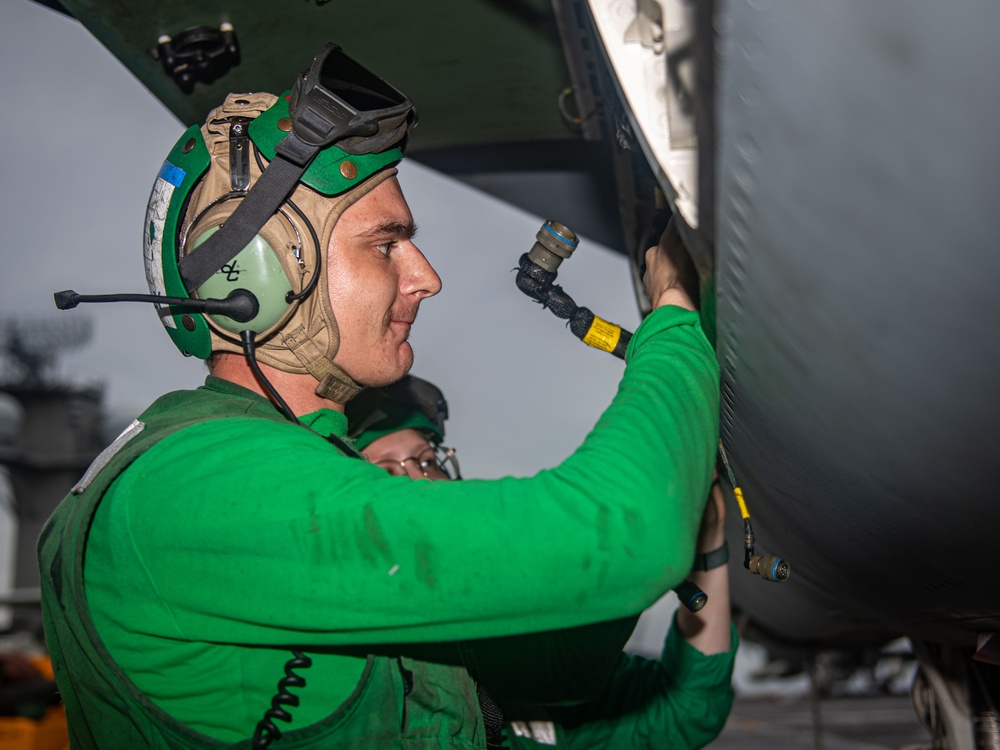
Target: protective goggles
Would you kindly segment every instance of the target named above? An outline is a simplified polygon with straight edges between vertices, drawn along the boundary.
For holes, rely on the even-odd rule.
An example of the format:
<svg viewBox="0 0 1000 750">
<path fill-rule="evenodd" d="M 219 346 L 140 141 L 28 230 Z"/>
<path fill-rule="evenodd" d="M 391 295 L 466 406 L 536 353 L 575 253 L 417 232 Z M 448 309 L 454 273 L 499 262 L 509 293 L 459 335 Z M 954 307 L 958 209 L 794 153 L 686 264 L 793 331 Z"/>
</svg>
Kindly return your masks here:
<svg viewBox="0 0 1000 750">
<path fill-rule="evenodd" d="M 350 58 L 336 44 L 326 43 L 315 57 L 310 68 L 295 81 L 289 100 L 290 132 L 277 143 L 273 159 L 222 228 L 191 253 L 180 260 L 178 265 L 185 289 L 190 293 L 197 289 L 224 265 L 232 260 L 253 238 L 287 198 L 310 164 L 323 149 L 333 146 L 350 154 L 367 155 L 393 148 L 405 149 L 405 141 L 418 119 L 413 103 L 398 90 Z"/>
<path fill-rule="evenodd" d="M 399 143 L 416 124 L 418 117 L 412 102 L 400 91 L 353 60 L 337 44 L 327 43 L 317 53 L 310 68 L 298 78 L 293 86 L 289 106 L 294 134 L 306 144 L 321 147 L 335 143 L 342 150 L 357 155 L 374 153 Z"/>
</svg>

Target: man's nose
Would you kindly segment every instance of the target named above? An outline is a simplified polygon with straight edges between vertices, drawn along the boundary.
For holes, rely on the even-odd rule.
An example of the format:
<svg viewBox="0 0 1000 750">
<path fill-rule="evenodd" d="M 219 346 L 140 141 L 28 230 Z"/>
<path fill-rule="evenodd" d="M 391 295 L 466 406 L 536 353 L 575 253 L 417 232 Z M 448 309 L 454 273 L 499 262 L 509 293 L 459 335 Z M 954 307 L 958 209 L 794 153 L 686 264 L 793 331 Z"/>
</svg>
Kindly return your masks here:
<svg viewBox="0 0 1000 750">
<path fill-rule="evenodd" d="M 441 279 L 419 249 L 413 244 L 412 252 L 408 254 L 408 264 L 407 271 L 402 280 L 402 291 L 407 294 L 417 294 L 421 299 L 436 295 L 442 288 Z"/>
</svg>

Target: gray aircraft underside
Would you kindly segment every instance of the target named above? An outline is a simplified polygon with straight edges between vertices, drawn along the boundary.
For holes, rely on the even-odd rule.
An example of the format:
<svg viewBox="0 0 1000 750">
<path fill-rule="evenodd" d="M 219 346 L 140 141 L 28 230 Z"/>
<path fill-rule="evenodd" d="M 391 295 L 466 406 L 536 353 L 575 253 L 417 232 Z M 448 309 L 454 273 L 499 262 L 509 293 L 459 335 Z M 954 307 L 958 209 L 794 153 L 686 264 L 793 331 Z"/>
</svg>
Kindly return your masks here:
<svg viewBox="0 0 1000 750">
<path fill-rule="evenodd" d="M 723 366 L 722 434 L 751 509 L 758 545 L 793 561 L 793 579 L 778 587 L 735 575 L 736 597 L 746 611 L 776 634 L 791 639 L 821 639 L 874 630 L 971 646 L 1000 627 L 999 464 L 994 440 L 1000 425 L 1000 402 L 992 392 L 1000 367 L 1000 301 L 992 286 L 1000 267 L 1000 233 L 996 224 L 1000 152 L 996 138 L 1000 50 L 991 37 L 1000 17 L 999 8 L 933 3 L 732 3 L 718 3 L 716 51 L 715 236 L 719 360 Z M 734 523 L 730 543 L 741 538 Z"/>
</svg>

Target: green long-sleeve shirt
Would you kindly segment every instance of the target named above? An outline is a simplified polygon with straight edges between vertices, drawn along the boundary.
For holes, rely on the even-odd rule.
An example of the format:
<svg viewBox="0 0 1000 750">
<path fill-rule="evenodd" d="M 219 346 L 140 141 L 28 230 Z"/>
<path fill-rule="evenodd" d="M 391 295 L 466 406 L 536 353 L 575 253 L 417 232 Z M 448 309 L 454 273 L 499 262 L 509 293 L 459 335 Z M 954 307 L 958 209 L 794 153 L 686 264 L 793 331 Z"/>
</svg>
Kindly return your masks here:
<svg viewBox="0 0 1000 750">
<path fill-rule="evenodd" d="M 611 677 L 598 697 L 578 705 L 566 707 L 509 707 L 506 712 L 505 745 L 510 750 L 692 750 L 706 746 L 718 736 L 731 709 L 734 697 L 731 681 L 737 642 L 735 628 L 731 629 L 731 645 L 728 652 L 710 655 L 700 653 L 682 638 L 674 623 L 668 632 L 660 660 L 622 655 Z"/>
<path fill-rule="evenodd" d="M 315 432 L 290 424 L 245 418 L 203 421 L 167 437 L 138 458 L 112 485 L 98 509 L 88 538 L 85 578 L 88 601 L 99 633 L 118 664 L 154 702 L 195 729 L 230 742 L 246 736 L 268 703 L 291 645 L 300 646 L 315 658 L 291 726 L 302 726 L 325 716 L 354 689 L 365 663 L 346 648 L 421 642 L 450 642 L 569 628 L 636 615 L 685 575 L 693 557 L 695 536 L 709 484 L 717 435 L 718 367 L 695 314 L 670 307 L 653 312 L 635 332 L 618 395 L 579 449 L 559 466 L 528 478 L 427 482 L 390 476 L 368 463 L 343 456 L 315 433 L 344 435 L 344 416 L 324 409 L 303 419 Z M 253 400 L 261 397 L 211 377 L 205 387 Z"/>
</svg>

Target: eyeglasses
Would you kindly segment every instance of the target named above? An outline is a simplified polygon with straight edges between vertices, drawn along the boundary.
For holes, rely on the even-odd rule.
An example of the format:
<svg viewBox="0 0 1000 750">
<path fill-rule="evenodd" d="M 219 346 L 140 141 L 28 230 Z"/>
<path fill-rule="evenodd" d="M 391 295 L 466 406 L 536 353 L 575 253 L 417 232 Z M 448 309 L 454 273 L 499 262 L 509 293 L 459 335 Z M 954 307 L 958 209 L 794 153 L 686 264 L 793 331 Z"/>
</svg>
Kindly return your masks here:
<svg viewBox="0 0 1000 750">
<path fill-rule="evenodd" d="M 412 478 L 447 479 L 461 479 L 455 449 L 443 446 L 427 447 L 417 455 L 401 459 L 387 459 L 379 461 L 375 464 L 393 476 L 408 476 Z"/>
</svg>

